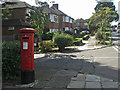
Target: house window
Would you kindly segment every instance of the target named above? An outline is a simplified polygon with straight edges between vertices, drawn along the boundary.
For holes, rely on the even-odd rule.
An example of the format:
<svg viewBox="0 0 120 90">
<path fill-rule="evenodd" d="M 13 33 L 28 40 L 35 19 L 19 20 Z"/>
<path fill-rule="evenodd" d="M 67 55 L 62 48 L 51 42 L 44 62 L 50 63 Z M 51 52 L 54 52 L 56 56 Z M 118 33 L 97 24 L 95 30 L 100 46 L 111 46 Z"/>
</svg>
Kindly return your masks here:
<svg viewBox="0 0 120 90">
<path fill-rule="evenodd" d="M 26 17 L 27 19 L 29 15 L 30 17 L 30 9 L 26 9 Z"/>
<path fill-rule="evenodd" d="M 71 18 L 70 21 L 71 24 L 73 22 Z"/>
<path fill-rule="evenodd" d="M 89 25 L 87 24 L 89 23 L 84 23 L 85 26 Z"/>
<path fill-rule="evenodd" d="M 57 24 L 58 22 L 58 16 L 54 15 L 54 20 Z"/>
<path fill-rule="evenodd" d="M 65 27 L 65 31 L 69 31 L 69 27 Z"/>
<path fill-rule="evenodd" d="M 54 22 L 54 15 L 50 14 L 50 18 L 51 22 Z"/>
<path fill-rule="evenodd" d="M 15 29 L 14 25 L 13 27 L 8 27 L 8 30 L 14 30 Z"/>
<path fill-rule="evenodd" d="M 64 18 L 66 19 L 66 22 L 69 22 L 69 17 Z"/>
<path fill-rule="evenodd" d="M 58 31 L 58 29 L 50 29 L 50 32 L 57 33 Z"/>
<path fill-rule="evenodd" d="M 58 23 L 58 16 L 56 15 L 50 14 L 50 18 L 51 22 L 55 22 Z"/>
<path fill-rule="evenodd" d="M 77 23 L 77 26 L 80 26 L 80 23 Z"/>
</svg>

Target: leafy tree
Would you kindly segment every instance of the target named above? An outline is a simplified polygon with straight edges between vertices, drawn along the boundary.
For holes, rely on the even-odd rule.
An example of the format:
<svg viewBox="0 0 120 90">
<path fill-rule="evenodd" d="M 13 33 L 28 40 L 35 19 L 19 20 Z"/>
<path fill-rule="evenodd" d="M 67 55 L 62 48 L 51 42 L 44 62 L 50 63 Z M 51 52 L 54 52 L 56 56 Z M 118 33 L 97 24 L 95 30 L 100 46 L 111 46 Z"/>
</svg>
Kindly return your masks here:
<svg viewBox="0 0 120 90">
<path fill-rule="evenodd" d="M 0 10 L 2 10 L 2 14 L 1 12 L 0 16 L 2 16 L 2 19 L 8 19 L 8 17 L 12 15 L 11 13 L 12 9 L 8 8 L 5 4 L 6 3 L 2 4 L 2 7 L 0 7 Z"/>
<path fill-rule="evenodd" d="M 33 10 L 31 10 L 30 15 L 26 15 L 28 16 L 27 21 L 29 21 L 32 25 L 35 30 L 37 30 L 37 35 L 40 39 L 44 29 L 46 28 L 49 21 L 49 15 L 47 13 L 43 13 L 43 9 L 47 4 L 48 6 L 47 2 L 37 2 L 40 4 L 36 7 L 33 7 Z"/>
<path fill-rule="evenodd" d="M 113 13 L 110 14 L 112 15 L 116 15 L 116 17 L 113 17 L 109 20 L 111 20 L 111 22 L 115 20 L 116 21 L 120 20 L 119 19 L 119 16 L 117 12 L 118 11 L 115 11 L 115 6 L 113 2 L 108 0 L 109 1 L 104 2 L 106 1 L 100 0 L 96 0 L 98 4 L 97 4 L 95 8 L 94 8 L 96 12 L 101 8 L 106 7 L 108 7 L 112 9 L 110 10 L 115 12 Z"/>
<path fill-rule="evenodd" d="M 113 18 L 117 16 L 115 15 L 110 14 L 115 12 L 112 10 L 110 10 L 112 9 L 108 7 L 104 7 L 102 8 L 101 8 L 97 11 L 94 13 L 93 14 L 93 15 L 90 19 L 89 24 L 89 28 L 94 27 L 96 27 L 102 34 L 104 38 L 105 33 L 104 35 L 104 31 L 106 30 L 106 28 L 110 26 L 111 18 Z"/>
</svg>

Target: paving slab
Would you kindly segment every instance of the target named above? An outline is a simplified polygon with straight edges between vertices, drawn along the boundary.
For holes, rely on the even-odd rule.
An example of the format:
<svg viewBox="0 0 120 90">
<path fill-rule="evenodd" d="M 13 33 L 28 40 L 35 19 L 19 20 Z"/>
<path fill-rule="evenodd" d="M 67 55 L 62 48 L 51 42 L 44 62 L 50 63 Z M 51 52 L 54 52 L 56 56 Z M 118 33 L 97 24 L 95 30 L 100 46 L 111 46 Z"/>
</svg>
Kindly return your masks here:
<svg viewBox="0 0 120 90">
<path fill-rule="evenodd" d="M 54 88 L 46 87 L 40 90 L 71 90 L 69 89 L 65 89 L 61 88 L 63 89 L 59 88 Z"/>
<path fill-rule="evenodd" d="M 109 81 L 113 82 L 113 80 L 111 79 L 106 78 L 102 77 L 100 78 L 101 82 L 111 82 Z"/>
<path fill-rule="evenodd" d="M 85 86 L 85 81 L 71 81 L 67 87 L 68 88 L 84 88 Z"/>
<path fill-rule="evenodd" d="M 100 77 L 95 75 L 86 75 L 86 81 L 89 82 L 93 81 L 96 82 L 100 82 Z"/>
<path fill-rule="evenodd" d="M 77 77 L 74 77 L 70 79 L 73 81 L 85 81 L 85 74 L 78 74 Z"/>
<path fill-rule="evenodd" d="M 57 77 L 53 77 L 46 85 L 46 87 L 57 88 L 66 88 L 69 83 L 70 83 L 71 77 L 66 77 L 68 76 L 65 77 L 61 76 L 63 77 L 59 76 L 55 76 Z"/>
<path fill-rule="evenodd" d="M 95 82 L 97 81 L 93 82 L 86 82 L 85 88 L 101 88 L 101 90 L 102 90 L 102 88 L 100 82 Z"/>
<path fill-rule="evenodd" d="M 118 88 L 118 82 L 113 82 L 109 81 L 111 82 L 102 82 L 102 88 Z"/>
</svg>

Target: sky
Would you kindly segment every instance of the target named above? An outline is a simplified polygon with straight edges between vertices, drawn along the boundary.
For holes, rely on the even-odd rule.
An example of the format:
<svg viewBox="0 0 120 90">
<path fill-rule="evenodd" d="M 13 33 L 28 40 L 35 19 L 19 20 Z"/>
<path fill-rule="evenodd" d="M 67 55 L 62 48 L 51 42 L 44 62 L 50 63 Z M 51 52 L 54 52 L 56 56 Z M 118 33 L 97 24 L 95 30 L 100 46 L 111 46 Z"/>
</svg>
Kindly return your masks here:
<svg viewBox="0 0 120 90">
<path fill-rule="evenodd" d="M 75 19 L 81 18 L 85 19 L 89 19 L 92 15 L 92 14 L 94 11 L 94 9 L 97 3 L 96 4 L 96 0 L 39 0 L 42 1 L 47 1 L 50 5 L 51 7 L 52 3 L 49 2 L 54 1 L 55 1 L 55 3 L 59 4 L 59 10 L 63 11 L 64 13 L 71 17 Z M 35 0 L 22 0 L 20 1 L 24 1 L 30 4 L 31 5 L 35 5 Z M 116 7 L 116 10 L 118 10 L 118 3 L 120 0 L 113 0 L 114 3 Z"/>
</svg>

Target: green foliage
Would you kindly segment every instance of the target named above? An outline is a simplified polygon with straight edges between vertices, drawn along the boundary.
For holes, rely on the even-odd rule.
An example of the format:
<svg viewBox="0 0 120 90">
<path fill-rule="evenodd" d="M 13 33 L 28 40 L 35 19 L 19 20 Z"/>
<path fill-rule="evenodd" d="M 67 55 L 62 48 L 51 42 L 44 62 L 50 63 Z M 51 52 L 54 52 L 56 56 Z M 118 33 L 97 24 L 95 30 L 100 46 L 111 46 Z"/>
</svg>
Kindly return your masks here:
<svg viewBox="0 0 120 90">
<path fill-rule="evenodd" d="M 92 27 L 93 27 L 102 31 L 105 31 L 108 26 L 110 26 L 111 18 L 113 18 L 117 17 L 117 15 L 113 13 L 116 13 L 110 9 L 112 8 L 106 7 L 102 7 L 104 8 L 101 8 L 94 13 L 93 12 L 93 16 L 90 18 L 89 25 L 88 24 L 90 30 Z"/>
<path fill-rule="evenodd" d="M 42 33 L 44 33 L 44 31 L 43 31 L 46 27 L 46 26 L 48 23 L 50 19 L 49 20 L 49 15 L 47 13 L 43 13 L 43 8 L 47 5 L 49 5 L 45 2 L 39 2 L 39 7 L 35 7 L 31 8 L 34 10 L 31 10 L 30 15 L 26 15 L 28 16 L 27 20 L 29 23 L 30 21 L 32 25 L 35 30 L 37 30 L 37 36 L 40 37 L 41 37 Z"/>
<path fill-rule="evenodd" d="M 82 40 L 84 39 L 81 38 L 75 38 L 75 41 L 72 43 L 77 46 L 78 46 L 82 44 Z"/>
<path fill-rule="evenodd" d="M 54 33 L 52 32 L 48 32 L 44 34 L 42 34 L 42 40 L 52 40 Z"/>
<path fill-rule="evenodd" d="M 118 21 L 119 17 L 117 12 L 115 10 L 115 6 L 113 2 L 103 2 L 99 1 L 95 8 L 96 13 L 100 8 L 107 7 L 111 8 L 111 11 L 114 11 L 116 13 L 111 13 L 112 16 L 113 14 L 117 16 L 115 17 L 111 17 L 110 20 L 111 22 L 115 20 Z"/>
<path fill-rule="evenodd" d="M 95 37 L 96 39 L 101 41 L 103 38 L 102 33 L 101 32 L 97 32 Z"/>
<path fill-rule="evenodd" d="M 19 75 L 20 71 L 20 42 L 19 41 L 13 42 L 14 41 L 6 42 L 4 41 L 2 44 L 2 70 L 3 74 L 2 72 L 3 79 L 7 80 L 8 79 L 15 79 L 15 77 Z"/>
<path fill-rule="evenodd" d="M 87 40 L 91 37 L 89 35 L 85 35 L 83 38 L 83 40 Z"/>
<path fill-rule="evenodd" d="M 56 43 L 59 48 L 60 51 L 63 51 L 67 45 L 68 46 L 69 46 L 73 44 L 73 37 L 72 36 L 67 34 L 62 33 L 60 34 L 56 34 L 53 39 L 55 40 L 53 40 L 55 44 Z"/>
<path fill-rule="evenodd" d="M 52 50 L 53 42 L 50 40 L 46 40 L 42 41 L 42 44 L 40 48 L 41 48 L 41 52 L 47 52 Z"/>
<path fill-rule="evenodd" d="M 3 4 L 1 8 L 0 6 L 0 10 L 2 10 L 2 14 L 1 12 L 0 16 L 2 16 L 2 19 L 8 19 L 8 17 L 12 15 L 11 13 L 12 11 L 13 10 L 5 6 L 5 4 Z"/>
<path fill-rule="evenodd" d="M 70 31 L 65 31 L 64 33 L 72 35 L 74 33 Z"/>
</svg>

